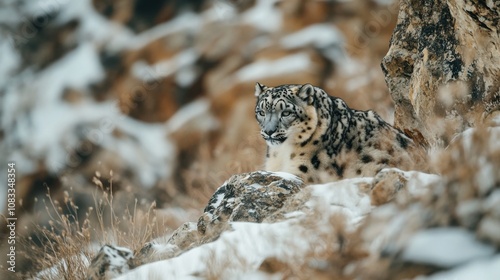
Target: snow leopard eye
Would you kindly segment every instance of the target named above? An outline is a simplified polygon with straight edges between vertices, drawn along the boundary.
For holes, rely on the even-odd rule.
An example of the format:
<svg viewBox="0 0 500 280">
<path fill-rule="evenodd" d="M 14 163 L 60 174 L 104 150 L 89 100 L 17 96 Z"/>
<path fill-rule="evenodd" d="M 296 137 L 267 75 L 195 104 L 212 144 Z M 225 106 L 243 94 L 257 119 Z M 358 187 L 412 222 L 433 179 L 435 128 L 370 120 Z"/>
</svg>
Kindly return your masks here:
<svg viewBox="0 0 500 280">
<path fill-rule="evenodd" d="M 283 116 L 281 117 L 287 117 L 293 114 L 291 113 L 293 112 L 287 111 L 283 111 L 281 115 Z"/>
<path fill-rule="evenodd" d="M 258 113 L 257 114 L 261 116 L 265 116 L 265 115 L 264 111 L 260 110 L 256 112 Z"/>
</svg>

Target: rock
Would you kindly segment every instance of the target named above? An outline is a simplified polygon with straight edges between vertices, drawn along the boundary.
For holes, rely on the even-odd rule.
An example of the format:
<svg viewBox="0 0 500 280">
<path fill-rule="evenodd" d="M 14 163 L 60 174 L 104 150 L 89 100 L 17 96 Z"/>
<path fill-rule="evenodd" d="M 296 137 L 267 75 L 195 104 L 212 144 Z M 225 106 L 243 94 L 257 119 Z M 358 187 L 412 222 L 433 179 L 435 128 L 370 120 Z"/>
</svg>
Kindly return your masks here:
<svg viewBox="0 0 500 280">
<path fill-rule="evenodd" d="M 413 1 L 405 0 L 400 2 L 398 22 L 392 36 L 390 48 L 382 63 L 382 67 L 392 98 L 395 103 L 395 126 L 413 131 L 420 131 L 430 143 L 447 144 L 451 139 L 450 135 L 461 131 L 465 128 L 489 121 L 500 109 L 500 56 L 495 54 L 500 54 L 500 5 L 498 1 L 481 2 L 476 0 L 442 1 Z"/>
<path fill-rule="evenodd" d="M 376 206 L 384 204 L 390 201 L 398 194 L 400 190 L 405 189 L 407 180 L 402 173 L 394 170 L 382 170 L 381 172 L 377 173 L 371 185 L 371 191 L 370 195 L 372 204 Z"/>
<path fill-rule="evenodd" d="M 400 279 L 394 275 L 403 275 L 407 278 L 445 269 L 439 261 L 420 261 L 405 259 L 401 254 L 413 246 L 410 241 L 420 232 L 443 231 L 456 231 L 465 232 L 472 237 L 475 244 L 484 243 L 487 248 L 498 248 L 500 244 L 500 183 L 500 155 L 500 146 L 497 141 L 500 136 L 500 128 L 472 129 L 461 134 L 447 149 L 439 153 L 434 164 L 438 166 L 441 179 L 430 181 L 427 193 L 406 199 L 401 204 L 399 194 L 406 193 L 400 191 L 394 200 L 373 210 L 359 230 L 364 244 L 377 244 L 369 249 L 376 253 L 357 268 L 361 271 L 359 275 L 370 275 L 370 279 Z M 393 173 L 374 180 L 375 189 L 380 187 L 382 193 L 391 193 L 391 186 L 397 186 L 405 178 Z M 431 254 L 446 255 L 446 258 L 453 259 L 453 246 L 447 246 L 447 252 L 434 251 L 436 247 L 429 243 L 426 249 Z M 403 189 L 412 190 L 408 182 L 403 184 Z M 462 247 L 464 252 L 469 250 Z M 459 242 L 460 246 L 466 246 Z"/>
<path fill-rule="evenodd" d="M 213 195 L 198 222 L 198 231 L 209 238 L 216 236 L 226 227 L 228 222 L 236 221 L 255 222 L 260 223 L 267 217 L 279 210 L 290 197 L 299 191 L 303 186 L 303 182 L 297 177 L 293 175 L 285 173 L 257 171 L 257 172 L 235 175 L 223 184 Z"/>
<path fill-rule="evenodd" d="M 197 230 L 197 225 L 193 222 L 186 222 L 171 234 L 166 240 L 162 237 L 147 243 L 140 249 L 134 260 L 134 264 L 137 266 L 159 260 L 169 259 L 178 255 L 200 244 L 200 235 Z"/>
<path fill-rule="evenodd" d="M 155 261 L 169 259 L 200 245 L 217 239 L 223 231 L 230 228 L 229 223 L 235 221 L 254 222 L 259 223 L 270 217 L 284 206 L 286 202 L 302 189 L 304 183 L 297 177 L 288 173 L 257 171 L 256 172 L 234 175 L 217 190 L 209 201 L 197 223 L 189 222 L 185 223 L 167 238 L 160 238 L 147 243 L 138 252 L 134 258 L 130 249 L 105 245 L 94 258 L 89 269 L 89 275 L 95 275 L 93 279 L 107 279 L 108 275 L 115 276 L 127 271 L 131 268 Z M 306 203 L 304 199 L 299 198 L 300 204 Z"/>
<path fill-rule="evenodd" d="M 97 254 L 92 261 L 88 270 L 88 279 L 91 280 L 110 279 L 115 277 L 125 272 L 129 271 L 129 269 L 133 268 L 132 262 L 133 258 L 133 254 L 131 250 L 127 248 L 109 245 L 104 245 Z"/>
</svg>

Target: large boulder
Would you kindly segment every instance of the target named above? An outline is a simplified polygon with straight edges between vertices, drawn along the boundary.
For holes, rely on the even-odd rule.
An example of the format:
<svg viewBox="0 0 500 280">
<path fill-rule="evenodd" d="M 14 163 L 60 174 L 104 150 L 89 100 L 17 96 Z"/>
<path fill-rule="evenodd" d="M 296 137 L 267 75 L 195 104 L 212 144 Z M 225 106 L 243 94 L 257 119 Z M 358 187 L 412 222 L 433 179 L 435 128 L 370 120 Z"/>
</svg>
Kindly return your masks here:
<svg viewBox="0 0 500 280">
<path fill-rule="evenodd" d="M 403 0 L 400 4 L 398 22 L 391 39 L 390 48 L 383 60 L 382 66 L 390 92 L 395 103 L 395 125 L 417 135 L 421 133 L 430 143 L 447 144 L 451 139 L 451 135 L 466 128 L 490 121 L 498 112 L 500 108 L 500 28 L 500 3 L 493 1 L 461 0 L 443 1 L 425 0 L 421 1 Z"/>
</svg>

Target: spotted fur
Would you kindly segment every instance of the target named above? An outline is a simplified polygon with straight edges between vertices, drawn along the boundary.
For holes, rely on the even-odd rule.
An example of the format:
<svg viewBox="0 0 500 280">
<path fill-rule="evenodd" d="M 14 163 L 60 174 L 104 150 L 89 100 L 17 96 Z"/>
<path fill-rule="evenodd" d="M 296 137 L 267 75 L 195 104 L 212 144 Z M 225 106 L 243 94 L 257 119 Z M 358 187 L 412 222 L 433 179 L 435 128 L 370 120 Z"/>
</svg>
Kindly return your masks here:
<svg viewBox="0 0 500 280">
<path fill-rule="evenodd" d="M 261 128 L 261 134 L 267 144 L 268 148 L 265 169 L 269 171 L 284 171 L 300 176 L 308 183 L 323 183 L 348 178 L 366 176 L 374 176 L 377 172 L 386 167 L 395 167 L 408 170 L 422 163 L 423 159 L 422 151 L 403 133 L 381 119 L 379 115 L 372 111 L 362 111 L 349 108 L 342 99 L 328 95 L 324 90 L 309 84 L 301 85 L 283 85 L 275 87 L 269 87 L 256 83 L 255 94 L 257 98 L 255 113 L 258 122 Z"/>
</svg>

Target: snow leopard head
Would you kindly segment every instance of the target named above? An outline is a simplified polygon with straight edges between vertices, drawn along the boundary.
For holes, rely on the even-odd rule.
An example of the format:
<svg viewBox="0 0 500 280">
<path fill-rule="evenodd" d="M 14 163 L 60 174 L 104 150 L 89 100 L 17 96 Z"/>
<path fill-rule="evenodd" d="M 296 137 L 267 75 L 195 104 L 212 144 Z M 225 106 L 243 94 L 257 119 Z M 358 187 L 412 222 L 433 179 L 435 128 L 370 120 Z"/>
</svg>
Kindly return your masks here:
<svg viewBox="0 0 500 280">
<path fill-rule="evenodd" d="M 279 145 L 285 142 L 298 143 L 302 143 L 310 139 L 317 126 L 318 120 L 318 115 L 314 105 L 316 88 L 310 84 L 300 85 L 288 84 L 275 87 L 268 87 L 261 84 L 257 83 L 255 87 L 255 95 L 257 99 L 255 110 L 255 115 L 261 129 L 261 134 L 268 145 Z"/>
</svg>

